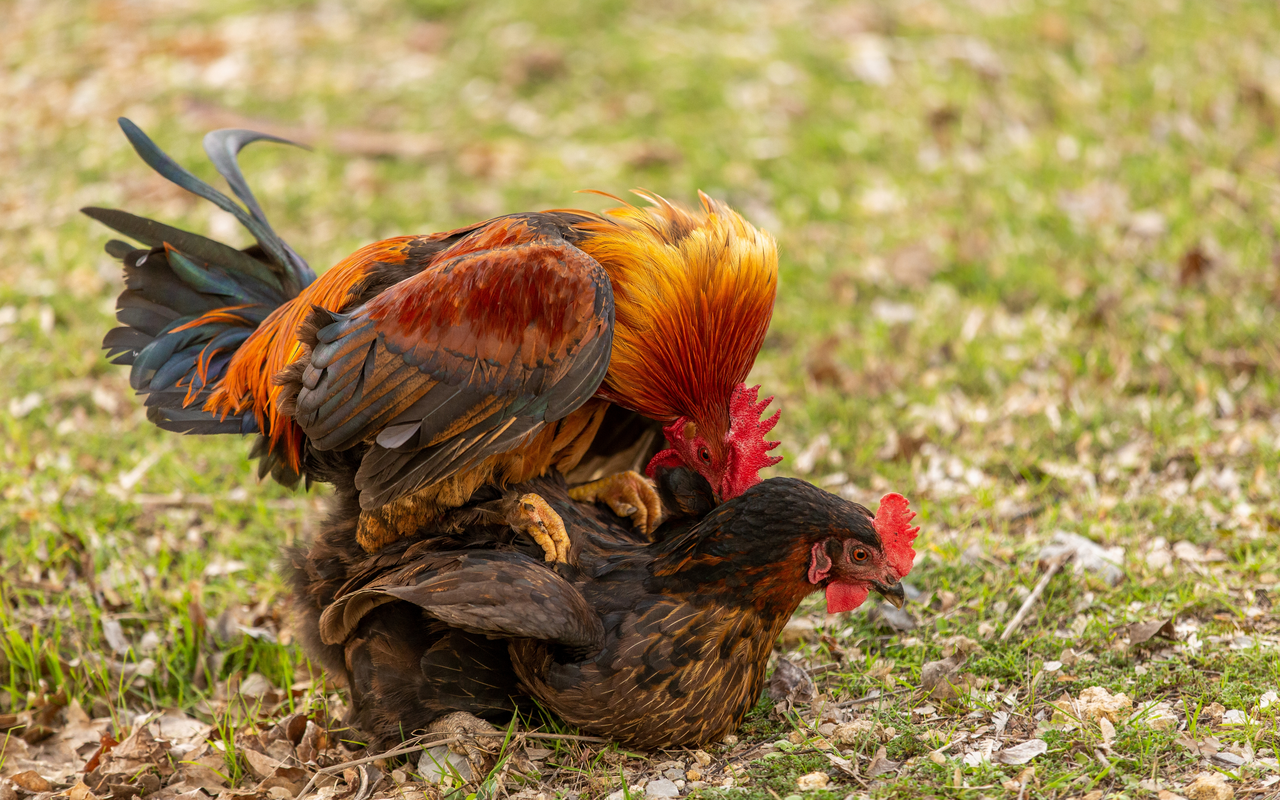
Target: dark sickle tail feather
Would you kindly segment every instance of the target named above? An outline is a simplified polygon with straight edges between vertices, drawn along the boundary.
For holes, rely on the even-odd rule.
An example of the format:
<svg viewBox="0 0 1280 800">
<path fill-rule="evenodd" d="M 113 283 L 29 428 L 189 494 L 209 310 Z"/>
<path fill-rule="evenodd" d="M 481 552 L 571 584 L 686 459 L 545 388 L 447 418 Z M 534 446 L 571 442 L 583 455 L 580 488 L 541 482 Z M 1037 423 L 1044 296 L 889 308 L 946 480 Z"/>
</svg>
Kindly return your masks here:
<svg viewBox="0 0 1280 800">
<path fill-rule="evenodd" d="M 232 129 L 213 131 L 203 139 L 206 153 L 244 207 L 190 173 L 158 148 L 135 124 L 121 117 L 120 126 L 141 158 L 166 179 L 230 212 L 254 237 L 258 244 L 242 250 L 123 211 L 99 208 L 82 208 L 83 213 L 136 241 L 138 245 L 112 239 L 105 250 L 124 263 L 125 287 L 117 302 L 118 327 L 106 334 L 103 345 L 113 363 L 131 365 L 130 383 L 137 392 L 145 395 L 149 419 L 163 429 L 192 434 L 261 433 L 252 408 L 224 417 L 204 410 L 205 401 L 224 375 L 231 357 L 268 315 L 297 295 L 316 278 L 306 262 L 275 234 L 243 177 L 235 156 L 246 144 L 259 140 L 293 144 L 286 140 L 251 131 Z M 299 476 L 265 447 L 254 447 L 263 457 L 260 472 L 270 472 L 284 484 L 296 483 Z"/>
</svg>

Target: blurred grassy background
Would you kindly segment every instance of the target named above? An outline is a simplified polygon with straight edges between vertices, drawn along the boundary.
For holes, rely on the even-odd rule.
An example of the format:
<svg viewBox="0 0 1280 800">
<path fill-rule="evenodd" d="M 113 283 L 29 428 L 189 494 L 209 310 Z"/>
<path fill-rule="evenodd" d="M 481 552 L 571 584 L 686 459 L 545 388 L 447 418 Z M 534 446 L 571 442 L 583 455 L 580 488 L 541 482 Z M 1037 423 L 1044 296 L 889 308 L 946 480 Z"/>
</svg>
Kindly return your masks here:
<svg viewBox="0 0 1280 800">
<path fill-rule="evenodd" d="M 1171 596 L 1174 610 L 1275 584 L 1280 416 L 1277 302 L 1280 298 L 1280 6 L 1273 2 L 938 0 L 899 3 L 772 0 L 732 3 L 407 0 L 403 2 L 44 2 L 4 0 L 5 45 L 0 50 L 0 423 L 0 528 L 7 671 L 0 712 L 54 686 L 69 655 L 102 648 L 99 616 L 135 613 L 124 629 L 136 638 L 158 622 L 160 671 L 188 677 L 200 655 L 180 645 L 191 603 L 266 625 L 284 588 L 269 568 L 281 543 L 306 536 L 318 515 L 318 500 L 254 481 L 245 441 L 184 439 L 151 429 L 125 378 L 98 350 L 120 288 L 118 266 L 100 250 L 109 233 L 76 213 L 82 205 L 114 206 L 245 245 L 232 219 L 156 177 L 134 156 L 113 120 L 128 115 L 179 161 L 216 184 L 199 146 L 206 129 L 235 126 L 274 131 L 315 145 L 314 153 L 259 143 L 244 153 L 245 172 L 278 231 L 319 270 L 377 237 L 443 230 L 508 211 L 607 204 L 574 190 L 647 188 L 688 203 L 698 188 L 726 200 L 779 239 L 782 276 L 775 321 L 755 374 L 782 406 L 783 473 L 801 474 L 860 500 L 898 489 L 924 509 L 922 584 L 979 600 L 972 624 L 1002 615 L 987 604 L 1026 576 L 1009 567 L 1058 526 L 1128 547 L 1137 607 L 1095 620 L 1098 636 Z M 1211 575 L 1151 555 L 1182 539 L 1227 559 L 1228 572 Z M 245 657 L 286 683 L 297 655 L 250 643 Z M 996 580 L 959 556 L 974 543 L 1014 571 Z M 156 702 L 190 701 L 158 678 L 146 684 Z"/>
</svg>

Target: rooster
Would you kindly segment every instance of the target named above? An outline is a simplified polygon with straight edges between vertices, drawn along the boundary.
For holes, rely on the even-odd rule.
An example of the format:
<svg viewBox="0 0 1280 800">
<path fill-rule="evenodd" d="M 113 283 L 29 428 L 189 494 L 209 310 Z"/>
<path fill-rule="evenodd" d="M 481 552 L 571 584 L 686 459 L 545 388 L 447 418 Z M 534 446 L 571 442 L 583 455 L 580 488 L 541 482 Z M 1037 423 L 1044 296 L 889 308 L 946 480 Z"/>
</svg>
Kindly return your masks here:
<svg viewBox="0 0 1280 800">
<path fill-rule="evenodd" d="M 900 607 L 905 597 L 900 581 L 913 566 L 914 515 L 902 495 L 885 495 L 877 514 L 797 479 L 768 479 L 716 508 L 705 480 L 682 467 L 660 474 L 665 497 L 682 500 L 652 540 L 637 536 L 604 510 L 573 501 L 553 473 L 521 488 L 547 498 L 566 522 L 574 545 L 567 563 L 546 565 L 500 521 L 484 523 L 485 506 L 514 501 L 514 487 L 504 500 L 451 511 L 465 536 L 432 524 L 374 556 L 359 559 L 342 530 L 352 522 L 340 505 L 309 554 L 293 557 L 293 577 L 309 651 L 331 670 L 346 675 L 352 692 L 354 724 L 385 747 L 420 729 L 456 732 L 466 715 L 497 722 L 510 717 L 514 698 L 530 697 L 582 730 L 644 749 L 704 745 L 733 732 L 759 697 L 773 643 L 804 597 L 824 590 L 829 613 L 852 610 L 873 590 Z"/>
<path fill-rule="evenodd" d="M 124 262 L 126 286 L 118 301 L 118 326 L 103 342 L 114 362 L 131 365 L 131 384 L 146 399 L 149 419 L 164 429 L 194 434 L 255 433 L 259 470 L 289 485 L 341 472 L 353 462 L 361 512 L 356 537 L 372 553 L 469 499 L 480 486 L 528 481 L 553 469 L 568 474 L 589 454 L 605 415 L 627 409 L 660 426 L 669 446 L 653 454 L 646 471 L 683 464 L 706 477 L 718 499 L 734 498 L 760 481 L 760 470 L 777 462 L 765 437 L 779 419 L 744 382 L 768 328 L 776 290 L 776 243 L 726 206 L 703 195 L 697 212 L 641 192 L 648 207 L 625 206 L 602 214 L 571 210 L 511 214 L 445 233 L 396 237 L 364 246 L 317 278 L 305 261 L 273 231 L 238 167 L 237 154 L 250 141 L 286 141 L 245 130 L 217 130 L 205 136 L 205 151 L 244 207 L 179 166 L 128 120 L 119 122 L 141 158 L 167 179 L 233 214 L 258 241 L 244 251 L 119 210 L 86 207 L 84 213 L 145 245 L 141 248 L 113 239 L 106 250 Z M 648 533 L 659 523 L 662 506 L 651 484 L 634 471 L 623 471 L 573 488 L 574 499 L 607 503 Z M 530 492 L 512 516 L 544 546 L 548 560 L 564 559 L 568 539 L 563 524 L 544 500 Z"/>
</svg>

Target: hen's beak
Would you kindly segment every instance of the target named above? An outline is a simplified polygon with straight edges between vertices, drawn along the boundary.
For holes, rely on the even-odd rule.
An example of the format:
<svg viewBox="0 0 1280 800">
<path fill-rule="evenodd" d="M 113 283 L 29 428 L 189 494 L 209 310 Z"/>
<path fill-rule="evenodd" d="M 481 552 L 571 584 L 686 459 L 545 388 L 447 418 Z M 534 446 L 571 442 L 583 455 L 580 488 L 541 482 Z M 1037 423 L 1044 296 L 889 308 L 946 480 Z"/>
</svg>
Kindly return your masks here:
<svg viewBox="0 0 1280 800">
<path fill-rule="evenodd" d="M 903 608 L 906 601 L 906 596 L 902 584 L 898 582 L 888 585 L 873 581 L 872 585 L 876 592 L 880 594 L 884 599 L 899 609 Z"/>
</svg>

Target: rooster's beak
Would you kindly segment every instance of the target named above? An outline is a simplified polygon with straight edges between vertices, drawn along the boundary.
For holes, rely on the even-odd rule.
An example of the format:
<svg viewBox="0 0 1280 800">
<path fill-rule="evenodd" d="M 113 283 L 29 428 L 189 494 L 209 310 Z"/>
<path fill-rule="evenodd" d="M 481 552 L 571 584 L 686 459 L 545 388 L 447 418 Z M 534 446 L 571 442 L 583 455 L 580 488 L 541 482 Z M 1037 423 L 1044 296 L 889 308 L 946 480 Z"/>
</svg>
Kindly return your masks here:
<svg viewBox="0 0 1280 800">
<path fill-rule="evenodd" d="M 872 586 L 884 599 L 899 609 L 903 608 L 906 601 L 906 596 L 902 584 L 898 582 L 888 585 L 877 582 L 873 582 Z"/>
</svg>

